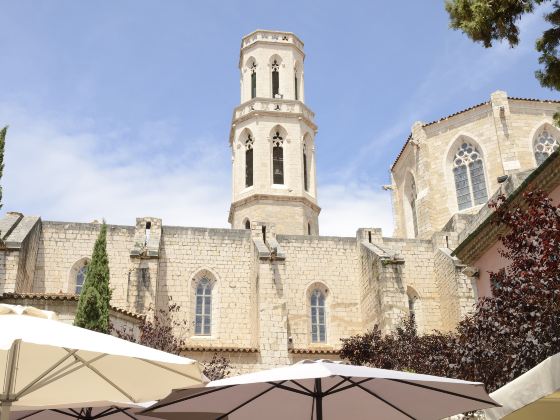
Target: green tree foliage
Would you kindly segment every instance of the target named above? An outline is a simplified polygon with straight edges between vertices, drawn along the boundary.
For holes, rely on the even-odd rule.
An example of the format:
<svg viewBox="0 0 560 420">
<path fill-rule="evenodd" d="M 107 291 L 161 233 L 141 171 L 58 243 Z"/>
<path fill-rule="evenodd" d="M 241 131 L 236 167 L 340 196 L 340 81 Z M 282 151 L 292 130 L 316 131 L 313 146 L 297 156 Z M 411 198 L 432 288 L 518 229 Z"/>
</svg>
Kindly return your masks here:
<svg viewBox="0 0 560 420">
<path fill-rule="evenodd" d="M 510 262 L 506 269 L 491 273 L 492 290 L 493 296 L 480 299 L 473 312 L 462 320 L 454 332 L 446 334 L 435 331 L 421 336 L 417 334 L 413 319 L 406 321 L 393 332 L 384 336 L 377 326 L 370 332 L 344 340 L 340 356 L 356 364 L 364 364 L 381 368 L 396 369 L 483 382 L 489 391 L 493 391 L 527 371 L 548 357 L 560 352 L 560 260 L 558 249 L 560 242 L 560 206 L 556 206 L 544 193 L 538 191 L 524 194 L 524 205 L 513 209 L 507 209 L 505 196 L 488 205 L 496 210 L 493 217 L 493 223 L 506 228 L 507 233 L 500 238 L 503 245 L 502 256 Z"/>
<path fill-rule="evenodd" d="M 446 0 L 445 6 L 450 18 L 450 26 L 454 29 L 462 31 L 475 42 L 480 42 L 487 48 L 492 46 L 493 41 L 506 40 L 512 48 L 519 44 L 519 30 L 518 23 L 523 15 L 534 12 L 536 6 L 552 1 L 546 0 Z M 554 0 L 553 5 L 553 11 L 545 15 L 545 19 L 551 25 L 536 42 L 536 50 L 540 53 L 539 62 L 543 67 L 534 73 L 543 87 L 547 87 L 551 89 L 560 91 L 560 2 Z M 560 112 L 557 112 L 554 117 L 557 125 L 560 125 Z"/>
<path fill-rule="evenodd" d="M 79 298 L 78 307 L 74 322 L 76 326 L 104 333 L 109 333 L 110 329 L 109 310 L 110 306 L 111 292 L 109 285 L 109 264 L 106 246 L 107 227 L 104 221 L 101 227 L 101 230 L 94 246 L 91 262 L 89 263 L 86 274 L 86 278 Z"/>
<path fill-rule="evenodd" d="M 0 130 L 0 179 L 1 179 L 3 175 L 4 165 L 4 159 L 5 139 L 6 135 L 8 127 L 9 126 L 6 126 Z M 0 184 L 0 210 L 2 207 L 2 187 Z"/>
</svg>

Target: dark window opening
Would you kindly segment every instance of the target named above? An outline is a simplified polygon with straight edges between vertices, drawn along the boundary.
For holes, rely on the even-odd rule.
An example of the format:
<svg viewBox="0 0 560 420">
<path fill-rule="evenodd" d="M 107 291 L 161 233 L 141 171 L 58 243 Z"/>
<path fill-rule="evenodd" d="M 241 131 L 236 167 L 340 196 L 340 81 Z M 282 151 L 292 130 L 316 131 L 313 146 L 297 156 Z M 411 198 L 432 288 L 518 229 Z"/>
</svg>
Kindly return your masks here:
<svg viewBox="0 0 560 420">
<path fill-rule="evenodd" d="M 372 243 L 372 238 L 371 231 L 368 231 L 368 239 L 369 243 Z"/>
<path fill-rule="evenodd" d="M 256 73 L 254 70 L 251 74 L 251 97 L 252 99 L 256 97 Z"/>
<path fill-rule="evenodd" d="M 262 226 L 262 230 L 263 240 L 266 244 L 266 226 Z"/>
<path fill-rule="evenodd" d="M 149 241 L 151 232 L 151 222 L 149 221 L 146 222 L 145 233 L 145 244 L 146 246 Z"/>
<path fill-rule="evenodd" d="M 253 149 L 248 149 L 245 156 L 246 161 L 245 170 L 246 174 L 246 178 L 245 187 L 249 187 L 253 185 Z"/>
<path fill-rule="evenodd" d="M 283 148 L 280 146 L 274 146 L 273 151 L 273 184 L 284 184 L 283 158 Z"/>
<path fill-rule="evenodd" d="M 308 185 L 308 174 L 307 161 L 307 157 L 305 151 L 305 149 L 303 153 L 303 157 L 304 183 L 304 187 L 305 191 L 308 191 L 309 190 Z"/>
<path fill-rule="evenodd" d="M 279 65 L 275 59 L 272 65 L 272 97 L 275 98 L 278 94 L 279 96 Z"/>
<path fill-rule="evenodd" d="M 299 100 L 298 85 L 298 80 L 297 75 L 295 75 L 294 80 L 295 96 L 295 100 Z"/>
<path fill-rule="evenodd" d="M 311 226 L 309 222 L 307 226 L 308 230 L 308 235 L 311 235 Z"/>
<path fill-rule="evenodd" d="M 284 184 L 284 178 L 283 155 L 282 138 L 278 130 L 273 137 L 273 184 Z"/>
<path fill-rule="evenodd" d="M 249 220 L 246 220 L 245 225 L 245 229 L 249 229 L 247 230 L 251 229 L 251 225 Z"/>
</svg>

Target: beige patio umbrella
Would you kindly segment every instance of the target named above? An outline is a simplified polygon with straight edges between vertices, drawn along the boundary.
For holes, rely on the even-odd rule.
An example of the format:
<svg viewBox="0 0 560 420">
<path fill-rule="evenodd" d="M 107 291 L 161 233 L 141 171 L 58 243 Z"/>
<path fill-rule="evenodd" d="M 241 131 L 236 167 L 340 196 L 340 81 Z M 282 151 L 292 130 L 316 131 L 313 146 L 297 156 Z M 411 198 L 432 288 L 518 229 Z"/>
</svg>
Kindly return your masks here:
<svg viewBox="0 0 560 420">
<path fill-rule="evenodd" d="M 214 416 L 215 420 L 230 419 L 304 420 L 375 419 L 391 420 L 412 419 L 438 419 L 465 412 L 499 405 L 485 392 L 484 384 L 440 377 L 350 365 L 325 360 L 301 362 L 290 366 L 242 375 L 211 382 L 205 387 L 178 390 L 141 413 L 169 420 L 180 419 L 179 415 L 213 411 L 225 414 Z"/>
<path fill-rule="evenodd" d="M 492 420 L 502 419 L 507 420 L 552 420 L 560 419 L 560 353 L 548 358 L 529 371 L 490 394 L 490 396 L 502 405 L 502 407 L 484 410 L 487 419 Z"/>
<path fill-rule="evenodd" d="M 137 403 L 157 400 L 168 394 L 171 389 L 203 384 L 205 379 L 200 366 L 196 361 L 143 346 L 108 335 L 80 328 L 55 320 L 54 313 L 34 308 L 0 304 L 0 392 L 1 420 L 9 420 L 9 412 L 13 410 L 106 406 L 108 401 L 115 405 Z"/>
</svg>

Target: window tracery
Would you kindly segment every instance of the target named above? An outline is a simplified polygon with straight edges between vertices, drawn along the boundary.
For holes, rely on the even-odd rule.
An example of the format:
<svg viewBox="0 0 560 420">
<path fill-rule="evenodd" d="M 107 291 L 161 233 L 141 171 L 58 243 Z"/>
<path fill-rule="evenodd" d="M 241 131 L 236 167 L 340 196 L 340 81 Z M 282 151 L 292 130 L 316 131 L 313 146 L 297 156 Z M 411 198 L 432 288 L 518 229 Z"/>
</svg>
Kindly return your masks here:
<svg viewBox="0 0 560 420">
<path fill-rule="evenodd" d="M 211 335 L 211 326 L 212 318 L 211 314 L 212 304 L 212 285 L 209 279 L 204 277 L 199 280 L 196 287 L 195 318 L 195 335 Z"/>
<path fill-rule="evenodd" d="M 552 153 L 558 149 L 559 145 L 558 140 L 545 128 L 539 135 L 536 139 L 534 143 L 534 152 L 536 161 L 538 165 L 542 164 Z"/>
<path fill-rule="evenodd" d="M 276 59 L 274 59 L 271 65 L 272 69 L 272 97 L 275 98 L 279 96 L 279 69 L 280 65 Z"/>
<path fill-rule="evenodd" d="M 276 131 L 272 138 L 273 148 L 273 184 L 284 184 L 284 176 L 283 153 L 283 138 L 281 135 L 280 131 Z"/>
<path fill-rule="evenodd" d="M 248 134 L 245 143 L 245 184 L 246 187 L 249 187 L 253 185 L 253 144 L 254 142 L 251 134 Z"/>
<path fill-rule="evenodd" d="M 79 293 L 80 295 L 83 288 L 83 286 L 85 282 L 87 271 L 87 265 L 83 265 L 78 271 L 76 275 L 75 288 L 75 293 L 79 295 Z"/>
<path fill-rule="evenodd" d="M 311 341 L 314 343 L 322 343 L 326 342 L 326 319 L 325 296 L 321 290 L 315 289 L 311 294 L 310 300 L 311 314 Z"/>
<path fill-rule="evenodd" d="M 466 209 L 486 202 L 488 198 L 485 180 L 484 166 L 481 154 L 473 144 L 467 142 L 463 142 L 455 154 L 453 161 L 453 170 L 459 210 Z"/>
</svg>

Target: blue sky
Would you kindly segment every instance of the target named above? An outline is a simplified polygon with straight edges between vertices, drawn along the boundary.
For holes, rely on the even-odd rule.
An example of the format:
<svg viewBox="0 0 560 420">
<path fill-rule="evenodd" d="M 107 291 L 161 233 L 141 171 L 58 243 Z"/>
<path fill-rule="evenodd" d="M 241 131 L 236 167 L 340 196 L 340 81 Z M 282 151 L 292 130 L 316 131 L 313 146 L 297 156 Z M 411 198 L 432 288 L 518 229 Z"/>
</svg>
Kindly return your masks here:
<svg viewBox="0 0 560 420">
<path fill-rule="evenodd" d="M 389 182 L 388 169 L 405 140 L 414 121 L 431 121 L 488 99 L 491 92 L 500 89 L 513 96 L 558 99 L 559 93 L 541 88 L 533 75 L 538 66 L 534 42 L 544 27 L 542 8 L 521 22 L 522 43 L 516 50 L 500 44 L 488 50 L 450 29 L 442 1 L 288 1 L 277 2 L 225 1 L 112 1 L 78 2 L 73 0 L 1 1 L 2 19 L 0 26 L 0 125 L 10 124 L 4 178 L 4 211 L 19 211 L 49 220 L 88 221 L 105 217 L 109 223 L 134 224 L 135 218 L 147 215 L 162 217 L 165 225 L 225 227 L 231 196 L 228 133 L 233 107 L 239 103 L 239 79 L 237 65 L 241 37 L 257 28 L 293 31 L 305 42 L 306 104 L 315 111 L 319 131 L 316 141 L 321 234 L 353 236 L 357 227 L 381 226 L 387 236 L 392 233 L 390 196 L 379 187 Z"/>
</svg>

